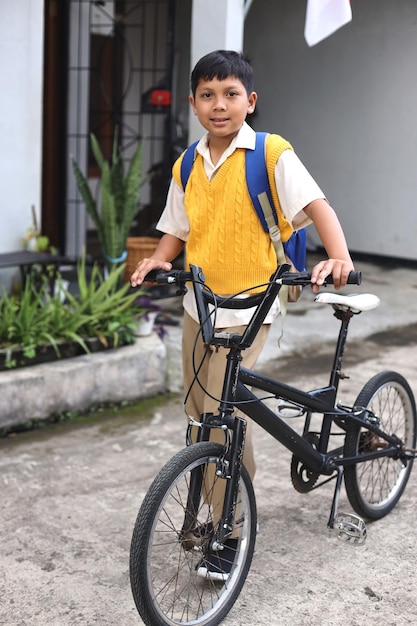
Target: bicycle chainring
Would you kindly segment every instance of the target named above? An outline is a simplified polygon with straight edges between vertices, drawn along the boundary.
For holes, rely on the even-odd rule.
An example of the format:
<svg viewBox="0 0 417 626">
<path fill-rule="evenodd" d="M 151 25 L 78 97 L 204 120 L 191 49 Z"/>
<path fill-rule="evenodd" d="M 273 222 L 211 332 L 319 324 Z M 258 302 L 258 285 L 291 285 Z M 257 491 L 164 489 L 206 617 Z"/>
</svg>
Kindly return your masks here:
<svg viewBox="0 0 417 626">
<path fill-rule="evenodd" d="M 305 463 L 293 454 L 291 462 L 291 478 L 294 488 L 301 493 L 307 493 L 312 490 L 318 480 L 319 474 L 313 471 L 305 465 Z M 318 435 L 309 432 L 302 436 L 316 448 L 318 447 L 319 441 Z"/>
</svg>

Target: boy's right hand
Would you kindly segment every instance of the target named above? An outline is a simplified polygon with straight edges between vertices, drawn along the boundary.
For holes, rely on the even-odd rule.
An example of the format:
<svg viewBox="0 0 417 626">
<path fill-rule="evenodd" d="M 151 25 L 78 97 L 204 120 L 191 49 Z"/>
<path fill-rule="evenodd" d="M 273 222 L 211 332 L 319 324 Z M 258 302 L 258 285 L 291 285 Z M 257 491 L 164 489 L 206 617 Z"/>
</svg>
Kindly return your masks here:
<svg viewBox="0 0 417 626">
<path fill-rule="evenodd" d="M 146 275 L 152 270 L 163 270 L 168 271 L 172 269 L 172 263 L 162 261 L 151 257 L 142 259 L 138 264 L 130 279 L 130 283 L 132 287 L 136 287 L 142 284 Z"/>
</svg>

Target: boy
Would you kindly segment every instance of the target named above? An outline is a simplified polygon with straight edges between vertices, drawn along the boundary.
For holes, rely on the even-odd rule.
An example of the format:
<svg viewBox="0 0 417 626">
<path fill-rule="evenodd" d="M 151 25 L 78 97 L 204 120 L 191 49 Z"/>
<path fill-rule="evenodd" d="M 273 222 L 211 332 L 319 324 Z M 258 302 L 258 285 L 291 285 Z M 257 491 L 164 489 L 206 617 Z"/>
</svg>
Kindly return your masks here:
<svg viewBox="0 0 417 626">
<path fill-rule="evenodd" d="M 171 270 L 171 261 L 177 257 L 187 242 L 187 262 L 201 266 L 206 277 L 207 284 L 216 294 L 229 295 L 268 281 L 277 264 L 276 255 L 268 233 L 264 232 L 248 193 L 245 178 L 245 151 L 255 147 L 255 133 L 245 122 L 246 116 L 255 110 L 257 95 L 253 88 L 253 72 L 250 64 L 239 52 L 219 50 L 204 56 L 196 65 L 191 75 L 191 94 L 189 98 L 192 109 L 207 132 L 197 146 L 194 164 L 184 193 L 180 177 L 181 156 L 173 166 L 173 176 L 168 193 L 166 207 L 156 227 L 164 233 L 152 257 L 141 260 L 131 278 L 132 286 L 140 285 L 151 269 Z M 321 191 L 294 153 L 290 144 L 275 134 L 267 137 L 266 155 L 269 180 L 276 183 L 270 187 L 276 207 L 279 202 L 281 234 L 284 242 L 292 231 L 313 222 L 329 258 L 318 263 L 312 270 L 313 291 L 317 291 L 331 272 L 336 290 L 343 287 L 353 266 L 338 218 Z M 198 374 L 200 384 L 192 385 L 187 402 L 187 412 L 196 419 L 204 412 L 217 412 L 225 367 L 225 351 L 209 351 Z M 194 378 L 192 359 L 193 346 L 199 327 L 193 293 L 190 289 L 184 297 L 183 356 L 184 387 L 187 392 Z M 251 310 L 233 310 L 219 309 L 216 320 L 216 329 L 234 330 L 241 334 L 251 315 Z M 278 302 L 266 319 L 262 329 L 253 345 L 243 352 L 243 366 L 253 368 L 267 338 L 271 322 L 279 311 Z M 243 460 L 252 478 L 255 472 L 249 422 Z M 200 339 L 194 353 L 194 362 L 200 364 L 206 350 Z M 201 387 L 207 390 L 210 395 L 205 394 Z"/>
</svg>

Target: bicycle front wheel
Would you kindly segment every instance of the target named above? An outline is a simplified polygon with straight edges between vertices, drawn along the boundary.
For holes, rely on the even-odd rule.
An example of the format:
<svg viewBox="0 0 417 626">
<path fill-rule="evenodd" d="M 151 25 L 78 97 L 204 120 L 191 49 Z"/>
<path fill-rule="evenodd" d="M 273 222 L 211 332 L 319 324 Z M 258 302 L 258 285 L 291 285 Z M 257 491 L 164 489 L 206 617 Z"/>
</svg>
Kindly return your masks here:
<svg viewBox="0 0 417 626">
<path fill-rule="evenodd" d="M 130 577 L 132 592 L 138 612 L 147 626 L 214 626 L 221 623 L 234 604 L 242 588 L 251 564 L 256 539 L 256 505 L 252 483 L 246 469 L 242 466 L 234 530 L 230 541 L 234 551 L 229 550 L 228 576 L 213 578 L 200 574 L 208 569 L 208 563 L 227 551 L 212 550 L 212 539 L 216 527 L 219 504 L 213 500 L 223 493 L 226 480 L 216 476 L 216 468 L 224 446 L 209 442 L 201 442 L 184 449 L 171 459 L 158 474 L 144 499 L 134 527 L 130 555 Z"/>
<path fill-rule="evenodd" d="M 360 463 L 346 467 L 344 473 L 345 485 L 348 499 L 358 515 L 368 519 L 379 519 L 389 513 L 397 503 L 405 488 L 412 468 L 413 458 L 404 463 L 400 458 L 381 457 Z M 396 372 L 386 371 L 378 374 L 369 380 L 356 399 L 355 406 L 369 409 L 380 420 L 380 428 L 388 434 L 397 436 L 403 443 L 403 447 L 414 449 L 416 442 L 416 408 L 413 393 L 405 378 Z M 383 449 L 386 444 L 383 440 L 365 428 L 353 424 L 346 433 L 344 448 L 344 456 L 352 456 Z"/>
</svg>

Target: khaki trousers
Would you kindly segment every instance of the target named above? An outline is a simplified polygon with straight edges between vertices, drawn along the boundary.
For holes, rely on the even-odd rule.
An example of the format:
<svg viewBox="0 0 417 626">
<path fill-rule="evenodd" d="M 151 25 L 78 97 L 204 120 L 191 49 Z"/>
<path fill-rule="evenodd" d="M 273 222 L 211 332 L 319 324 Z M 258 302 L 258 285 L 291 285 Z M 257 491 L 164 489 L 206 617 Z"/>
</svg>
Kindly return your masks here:
<svg viewBox="0 0 417 626">
<path fill-rule="evenodd" d="M 186 403 L 187 414 L 193 417 L 196 421 L 200 421 L 200 414 L 207 412 L 218 413 L 219 401 L 221 395 L 226 364 L 227 349 L 222 348 L 216 349 L 211 346 L 198 373 L 198 378 L 202 387 L 208 391 L 216 400 L 206 394 L 197 382 L 194 382 Z M 182 348 L 184 387 L 186 394 L 194 378 L 193 361 L 193 351 L 195 367 L 198 369 L 206 352 L 206 346 L 202 343 L 201 333 L 198 334 L 200 327 L 185 311 L 184 318 Z M 270 325 L 264 324 L 261 328 L 252 346 L 242 351 L 242 365 L 249 369 L 253 368 L 266 341 L 270 330 Z M 252 479 L 254 478 L 256 467 L 254 456 L 252 437 L 252 421 L 248 417 L 243 415 L 247 422 L 247 429 L 243 461 Z M 210 440 L 224 443 L 224 434 L 218 429 L 212 429 Z M 238 326 L 221 330 L 233 331 L 243 334 L 245 326 Z"/>
</svg>

